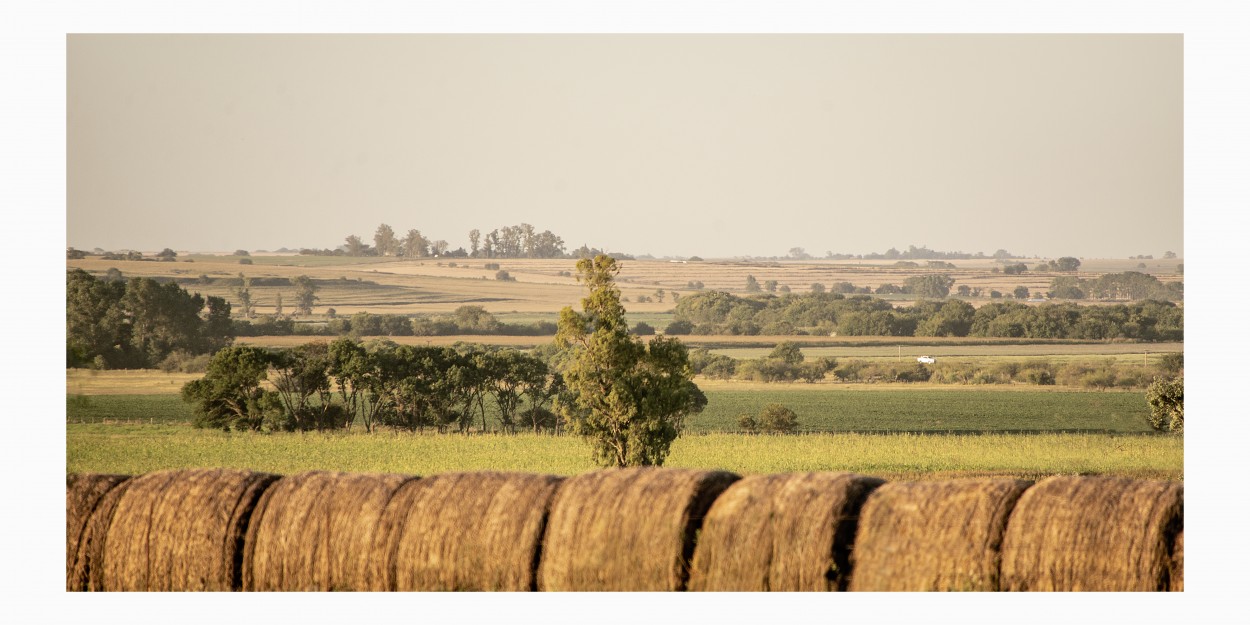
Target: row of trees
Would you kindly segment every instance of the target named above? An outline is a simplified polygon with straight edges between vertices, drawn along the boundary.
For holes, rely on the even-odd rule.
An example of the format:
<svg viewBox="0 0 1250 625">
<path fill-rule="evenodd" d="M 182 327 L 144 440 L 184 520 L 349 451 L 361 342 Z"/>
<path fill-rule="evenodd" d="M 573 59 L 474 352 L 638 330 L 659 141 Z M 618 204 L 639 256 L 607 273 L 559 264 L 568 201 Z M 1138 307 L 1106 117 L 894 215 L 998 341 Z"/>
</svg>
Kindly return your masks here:
<svg viewBox="0 0 1250 625">
<path fill-rule="evenodd" d="M 151 257 L 145 257 L 141 252 L 132 250 L 118 251 L 105 251 L 97 249 L 91 253 L 100 256 L 100 260 L 141 261 L 153 261 L 172 262 L 177 259 L 177 253 L 170 248 L 165 248 Z M 67 260 L 74 260 L 85 259 L 89 253 L 69 246 L 66 253 Z"/>
<path fill-rule="evenodd" d="M 840 382 L 928 382 L 940 384 L 979 385 L 1008 384 L 1061 385 L 1095 389 L 1121 388 L 1128 389 L 1144 389 L 1157 377 L 1171 378 L 1183 372 L 1183 354 L 1166 353 L 1155 366 L 1119 363 L 1109 358 L 1052 361 L 1041 359 L 972 362 L 949 360 L 927 365 L 910 359 L 897 361 L 854 359 L 837 360 L 827 357 L 805 360 L 796 346 L 783 342 L 766 358 L 739 360 L 701 348 L 690 351 L 690 361 L 695 372 L 713 379 L 737 379 L 764 382 L 802 381 L 811 383 L 830 378 Z M 788 357 L 782 354 L 788 350 L 798 357 Z"/>
<path fill-rule="evenodd" d="M 974 336 L 1023 338 L 1124 339 L 1159 341 L 1183 340 L 1183 309 L 1172 303 L 1152 300 L 1119 305 L 1081 306 L 1070 303 L 1054 303 L 1032 306 L 1014 302 L 992 302 L 977 308 L 962 300 L 920 301 L 908 306 L 895 306 L 888 301 L 864 295 L 818 293 L 741 297 L 719 291 L 706 291 L 681 298 L 675 309 L 675 321 L 666 330 L 667 334 L 794 335 L 943 336 Z"/>
<path fill-rule="evenodd" d="M 528 323 L 505 323 L 478 305 L 464 305 L 447 315 L 422 315 L 411 317 L 406 315 L 359 312 L 347 317 L 334 317 L 324 324 L 296 323 L 294 319 L 269 316 L 263 316 L 253 320 L 234 320 L 235 336 L 350 336 L 355 338 L 370 336 L 440 336 L 465 335 L 553 336 L 558 328 L 555 323 L 544 321 Z"/>
<path fill-rule="evenodd" d="M 529 356 L 518 351 L 399 346 L 381 339 L 365 345 L 347 338 L 280 351 L 247 346 L 228 347 L 214 354 L 205 376 L 182 387 L 183 399 L 195 405 L 197 426 L 236 429 L 312 430 L 345 428 L 359 422 L 368 432 L 379 426 L 418 430 L 429 427 L 467 432 L 480 420 L 482 430 L 488 429 L 486 402 L 493 401 L 501 431 L 514 431 L 519 424 L 537 430 L 568 424 L 568 431 L 585 437 L 591 444 L 595 461 L 607 466 L 660 465 L 667 457 L 670 445 L 683 428 L 685 415 L 702 410 L 708 400 L 695 384 L 687 350 L 677 338 L 656 337 L 646 344 L 629 332 L 614 277 L 618 271 L 614 258 L 601 255 L 578 261 L 578 278 L 590 289 L 579 314 L 568 307 L 562 310 L 556 340 L 550 349 Z"/>
<path fill-rule="evenodd" d="M 871 253 L 858 255 L 841 253 L 826 252 L 825 258 L 837 260 L 859 259 L 876 260 L 884 259 L 888 260 L 895 259 L 928 260 L 933 259 L 978 259 L 991 258 L 1001 259 L 1014 258 L 1011 253 L 1003 249 L 996 250 L 992 255 L 988 256 L 981 252 L 972 253 L 935 251 L 924 246 L 909 245 L 907 250 L 901 251 L 895 248 L 891 248 L 883 253 Z M 795 255 L 796 250 L 802 254 L 802 248 L 791 248 L 790 257 L 795 258 L 811 257 L 804 254 L 800 256 Z"/>
<path fill-rule="evenodd" d="M 1179 301 L 1183 299 L 1184 285 L 1180 282 L 1162 282 L 1152 275 L 1131 271 L 1107 274 L 1094 278 L 1080 278 L 1072 276 L 1058 277 L 1052 280 L 1048 295 L 1053 298 L 1062 299 L 1135 300 L 1151 299 L 1170 301 Z"/>
<path fill-rule="evenodd" d="M 1150 299 L 1168 301 L 1179 301 L 1183 299 L 1184 285 L 1180 282 L 1162 282 L 1155 276 L 1133 271 L 1100 275 L 1093 278 L 1082 278 L 1075 276 L 1061 276 L 1053 279 L 1047 296 L 1056 299 L 1094 299 L 1107 301 L 1142 300 Z M 875 291 L 869 287 L 858 287 L 849 282 L 837 282 L 828 287 L 820 283 L 811 283 L 810 292 L 815 293 L 831 292 L 845 294 L 905 294 L 925 298 L 941 299 L 950 295 L 956 280 L 947 274 L 935 273 L 908 277 L 902 286 L 887 283 L 879 286 Z M 770 279 L 761 284 L 753 275 L 747 274 L 744 289 L 748 293 L 776 292 L 789 293 L 790 288 Z M 961 297 L 982 296 L 983 290 L 966 285 L 961 285 L 956 292 Z M 1008 275 L 1024 274 L 1028 268 L 1022 264 L 1004 266 L 1003 271 Z M 1028 287 L 1019 286 L 1010 294 L 1018 299 L 1029 298 Z M 1005 295 L 992 290 L 989 295 L 994 300 Z M 689 288 L 695 283 L 688 283 Z"/>
<path fill-rule="evenodd" d="M 320 288 L 314 280 L 305 275 L 287 279 L 288 284 L 295 289 L 295 315 L 311 315 L 314 305 L 320 298 L 315 295 Z M 251 319 L 255 316 L 255 307 L 260 303 L 254 297 L 251 291 L 253 280 L 240 272 L 234 283 L 234 295 L 239 303 L 240 313 L 246 319 Z M 279 292 L 275 297 L 275 314 L 280 318 L 284 313 L 283 296 Z"/>
<path fill-rule="evenodd" d="M 366 344 L 343 337 L 331 343 L 316 342 L 283 351 L 250 346 L 233 346 L 221 350 L 211 359 L 205 377 L 188 383 L 181 389 L 184 400 L 195 405 L 197 427 L 246 430 L 300 431 L 346 429 L 357 423 L 370 433 L 380 426 L 416 431 L 428 428 L 466 432 L 480 423 L 480 430 L 488 430 L 488 413 L 502 431 L 515 432 L 519 426 L 536 431 L 557 428 L 557 420 L 548 406 L 563 387 L 562 379 L 541 358 L 510 349 L 493 351 L 478 347 L 466 348 L 403 346 L 378 338 Z"/>
<path fill-rule="evenodd" d="M 66 331 L 67 367 L 126 368 L 153 368 L 178 351 L 187 354 L 208 354 L 230 343 L 233 337 L 229 303 L 222 298 L 189 293 L 175 283 L 162 283 L 150 278 L 125 279 L 119 272 L 111 273 L 110 278 L 98 279 L 80 268 L 67 271 L 66 296 Z"/>
<path fill-rule="evenodd" d="M 359 256 L 390 256 L 410 258 L 440 257 L 505 258 L 561 258 L 566 256 L 564 240 L 547 229 L 540 232 L 531 224 L 524 223 L 514 226 L 506 226 L 484 233 L 477 228 L 468 232 L 469 250 L 462 246 L 452 250 L 448 241 L 430 239 L 416 229 L 409 229 L 406 234 L 398 234 L 389 224 L 380 224 L 373 235 L 373 246 L 357 235 L 346 236 L 344 245 L 335 250 L 302 249 L 300 254 Z"/>
</svg>

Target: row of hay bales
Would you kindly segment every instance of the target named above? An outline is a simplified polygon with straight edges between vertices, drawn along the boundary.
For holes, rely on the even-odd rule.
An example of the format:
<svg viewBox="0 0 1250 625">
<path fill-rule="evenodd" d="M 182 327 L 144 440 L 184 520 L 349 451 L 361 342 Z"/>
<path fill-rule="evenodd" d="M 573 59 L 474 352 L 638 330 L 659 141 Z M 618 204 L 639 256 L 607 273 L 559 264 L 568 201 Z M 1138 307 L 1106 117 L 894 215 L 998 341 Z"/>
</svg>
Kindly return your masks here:
<svg viewBox="0 0 1250 625">
<path fill-rule="evenodd" d="M 742 477 L 723 471 L 645 468 L 597 471 L 572 477 L 496 472 L 452 473 L 425 477 L 315 471 L 288 476 L 228 469 L 162 471 L 139 476 L 71 475 L 67 481 L 66 590 L 356 591 L 529 590 L 568 591 L 996 591 L 1142 591 L 1183 590 L 1183 486 L 1178 483 L 1103 477 L 1056 476 L 1036 482 L 996 478 L 893 483 L 850 473 L 801 473 Z"/>
</svg>

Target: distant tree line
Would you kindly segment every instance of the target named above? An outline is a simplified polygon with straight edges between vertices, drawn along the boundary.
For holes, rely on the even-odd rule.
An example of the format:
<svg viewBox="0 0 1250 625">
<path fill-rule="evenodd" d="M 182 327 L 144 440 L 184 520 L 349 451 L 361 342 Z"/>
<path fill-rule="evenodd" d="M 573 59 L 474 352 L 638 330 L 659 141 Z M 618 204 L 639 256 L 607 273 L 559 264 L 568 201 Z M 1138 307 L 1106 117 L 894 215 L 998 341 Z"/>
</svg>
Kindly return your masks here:
<svg viewBox="0 0 1250 625">
<path fill-rule="evenodd" d="M 384 224 L 378 226 L 371 245 L 357 235 L 346 236 L 344 245 L 331 249 L 300 248 L 299 254 L 329 256 L 426 258 L 430 257 L 453 258 L 489 258 L 493 259 L 526 258 L 592 258 L 598 255 L 606 255 L 618 260 L 633 260 L 633 255 L 607 251 L 584 245 L 569 252 L 563 239 L 549 230 L 539 231 L 530 224 L 522 223 L 518 225 L 500 227 L 487 232 L 477 229 L 470 230 L 468 234 L 469 246 L 452 249 L 447 241 L 429 239 L 415 228 L 402 235 L 397 234 L 391 226 Z"/>
<path fill-rule="evenodd" d="M 1105 358 L 1052 362 L 1041 358 L 1022 361 L 963 362 L 956 360 L 926 364 L 908 360 L 895 362 L 880 360 L 848 359 L 840 361 L 829 357 L 806 360 L 796 344 L 782 341 L 769 356 L 755 359 L 735 359 L 723 354 L 714 354 L 704 347 L 690 350 L 690 363 L 695 373 L 714 379 L 735 379 L 762 382 L 815 382 L 829 378 L 845 383 L 896 383 L 919 382 L 968 385 L 1004 384 L 1061 385 L 1095 389 L 1121 388 L 1126 389 L 1145 388 L 1154 381 L 1183 373 L 1183 353 L 1164 353 L 1155 366 L 1127 365 Z"/>
<path fill-rule="evenodd" d="M 374 233 L 372 246 L 357 235 L 346 236 L 344 245 L 334 249 L 301 249 L 299 253 L 309 255 L 366 256 L 384 256 L 412 258 L 440 257 L 457 258 L 566 258 L 564 240 L 549 230 L 539 231 L 530 224 L 523 223 L 515 226 L 504 226 L 485 233 L 478 229 L 473 229 L 468 233 L 469 249 L 462 247 L 452 249 L 446 240 L 428 238 L 416 229 L 409 229 L 406 234 L 399 235 L 387 224 L 380 224 Z"/>
<path fill-rule="evenodd" d="M 452 314 L 432 316 L 420 315 L 411 317 L 406 315 L 359 312 L 347 317 L 336 317 L 323 324 L 299 323 L 289 317 L 261 316 L 253 320 L 235 320 L 232 325 L 236 336 L 349 336 L 353 337 L 378 336 L 440 336 L 463 335 L 549 336 L 556 334 L 556 323 L 541 321 L 529 323 L 504 323 L 480 306 L 465 305 L 458 307 Z"/>
<path fill-rule="evenodd" d="M 175 283 L 162 283 L 150 278 L 124 278 L 114 270 L 105 279 L 98 279 L 80 268 L 67 271 L 66 296 L 66 329 L 67 367 L 124 368 L 154 368 L 176 353 L 195 355 L 211 353 L 232 342 L 231 306 L 223 298 L 189 293 Z"/>
<path fill-rule="evenodd" d="M 1183 309 L 1170 302 L 1149 300 L 1119 305 L 1081 306 L 1070 303 L 1031 306 L 1014 302 L 992 302 L 977 308 L 962 300 L 920 301 L 908 306 L 896 306 L 885 300 L 865 295 L 848 296 L 832 293 L 737 296 L 722 291 L 704 291 L 681 298 L 675 309 L 675 321 L 664 331 L 668 334 L 733 335 L 774 335 L 971 336 L 1028 338 L 1121 339 L 1156 341 L 1183 341 Z"/>
<path fill-rule="evenodd" d="M 363 343 L 344 337 L 330 343 L 316 342 L 285 350 L 233 345 L 215 353 L 203 378 L 189 382 L 182 389 L 183 400 L 195 406 L 195 427 L 234 430 L 302 431 L 347 429 L 356 424 L 371 432 L 380 427 L 417 431 L 428 429 L 467 432 L 472 429 L 489 430 L 488 415 L 504 432 L 555 430 L 559 425 L 550 405 L 563 388 L 563 380 L 542 358 L 511 349 L 491 350 L 482 346 L 442 347 L 402 346 L 382 339 Z"/>
<path fill-rule="evenodd" d="M 858 259 L 869 260 L 892 260 L 896 259 L 915 260 L 942 260 L 995 258 L 1000 259 L 1013 258 L 1014 256 L 1005 250 L 999 249 L 993 255 L 988 256 L 982 252 L 968 253 L 958 251 L 954 252 L 946 252 L 933 250 L 923 246 L 909 245 L 907 250 L 901 251 L 893 247 L 882 253 L 871 253 L 858 255 L 841 253 L 826 252 L 825 259 L 842 260 Z M 792 257 L 795 251 L 791 249 Z M 802 252 L 801 248 L 795 248 Z"/>
<path fill-rule="evenodd" d="M 116 251 L 94 250 L 92 254 L 100 256 L 102 260 L 137 261 L 158 261 L 171 262 L 176 260 L 178 254 L 170 248 L 165 248 L 160 252 L 156 253 L 153 257 L 145 257 L 141 252 L 132 250 Z M 87 258 L 87 252 L 68 246 L 66 254 L 67 260 L 75 260 Z"/>
<path fill-rule="evenodd" d="M 1048 293 L 1049 297 L 1059 299 L 1134 300 L 1151 299 L 1169 301 L 1183 301 L 1184 286 L 1182 282 L 1173 282 L 1163 283 L 1154 276 L 1134 271 L 1127 272 L 1107 274 L 1094 278 L 1080 278 L 1072 276 L 1061 276 L 1053 279 Z"/>
</svg>

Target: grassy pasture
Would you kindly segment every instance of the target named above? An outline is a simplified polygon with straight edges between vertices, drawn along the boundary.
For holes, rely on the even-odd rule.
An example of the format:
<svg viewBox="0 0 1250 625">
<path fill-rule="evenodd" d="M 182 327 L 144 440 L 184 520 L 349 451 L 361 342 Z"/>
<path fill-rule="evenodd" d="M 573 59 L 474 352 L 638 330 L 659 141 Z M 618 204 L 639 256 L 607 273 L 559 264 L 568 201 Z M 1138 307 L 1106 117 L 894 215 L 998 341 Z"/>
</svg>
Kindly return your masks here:
<svg viewBox="0 0 1250 625">
<path fill-rule="evenodd" d="M 526 434 L 473 436 L 420 434 L 297 434 L 273 435 L 196 430 L 176 425 L 137 426 L 69 425 L 67 435 L 67 471 L 137 474 L 161 469 L 199 467 L 233 467 L 286 474 L 315 469 L 361 472 L 395 472 L 421 475 L 470 470 L 506 470 L 570 475 L 592 470 L 586 443 L 575 437 Z M 1155 479 L 1183 479 L 1183 438 L 1168 436 L 1083 434 L 1004 435 L 820 434 L 793 436 L 758 436 L 723 434 L 688 434 L 675 441 L 666 467 L 723 468 L 740 474 L 848 470 L 889 479 L 940 479 L 988 475 L 1034 478 L 1054 474 L 1106 474 Z"/>
</svg>

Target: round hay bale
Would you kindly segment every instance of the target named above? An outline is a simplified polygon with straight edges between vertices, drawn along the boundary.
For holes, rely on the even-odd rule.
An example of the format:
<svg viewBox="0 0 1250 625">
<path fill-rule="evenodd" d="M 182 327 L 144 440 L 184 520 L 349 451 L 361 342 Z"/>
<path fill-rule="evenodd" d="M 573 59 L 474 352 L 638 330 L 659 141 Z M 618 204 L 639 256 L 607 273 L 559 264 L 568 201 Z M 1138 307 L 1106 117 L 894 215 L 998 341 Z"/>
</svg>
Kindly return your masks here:
<svg viewBox="0 0 1250 625">
<path fill-rule="evenodd" d="M 242 470 L 224 469 L 192 469 L 155 472 L 132 478 L 118 502 L 108 529 L 104 550 L 102 586 L 105 591 L 230 591 L 240 589 L 243 540 L 252 510 L 261 492 L 279 476 Z"/>
<path fill-rule="evenodd" d="M 693 591 L 835 591 L 844 589 L 849 568 L 849 551 L 860 507 L 869 493 L 883 483 L 881 479 L 846 473 L 797 473 L 789 474 L 748 476 L 736 482 L 717 497 L 704 520 L 695 551 L 689 585 Z"/>
<path fill-rule="evenodd" d="M 491 472 L 470 472 L 438 475 L 404 484 L 387 505 L 377 532 L 372 562 L 377 568 L 373 578 L 382 584 L 374 590 L 423 591 L 535 591 L 538 559 L 552 497 L 563 478 L 549 475 Z"/>
<path fill-rule="evenodd" d="M 1011 510 L 1032 482 L 1013 479 L 991 478 L 924 482 L 903 482 L 886 484 L 872 493 L 862 508 L 854 549 L 854 567 L 849 586 L 850 591 L 998 591 L 1002 540 Z"/>
<path fill-rule="evenodd" d="M 644 467 L 598 471 L 571 477 L 561 484 L 552 502 L 539 569 L 539 589 L 550 591 L 673 591 L 685 589 L 696 535 L 713 500 L 740 477 L 729 472 Z"/>
<path fill-rule="evenodd" d="M 394 474 L 353 474 L 338 472 L 312 471 L 281 478 L 268 488 L 258 502 L 248 529 L 243 553 L 242 588 L 248 591 L 359 591 L 372 589 L 377 585 L 371 580 L 370 553 L 379 519 L 387 503 L 398 488 L 414 477 Z"/>
<path fill-rule="evenodd" d="M 1136 480 L 1127 478 L 1060 476 L 1045 479 L 1024 493 L 1011 515 L 1003 541 L 1002 560 L 1002 589 L 1018 591 L 1157 591 L 1169 589 L 1172 540 L 1183 524 L 1183 484 L 1175 482 Z"/>
<path fill-rule="evenodd" d="M 127 475 L 97 474 L 70 474 L 67 478 L 66 503 L 66 591 L 98 590 L 103 540 L 118 499 L 124 488 L 117 488 L 131 478 Z M 96 582 L 93 588 L 92 580 L 93 575 Z"/>
<path fill-rule="evenodd" d="M 1170 573 L 1170 590 L 1176 592 L 1183 592 L 1184 588 L 1183 577 L 1184 562 L 1183 549 L 1183 529 L 1177 533 L 1173 546 L 1172 565 Z"/>
</svg>

